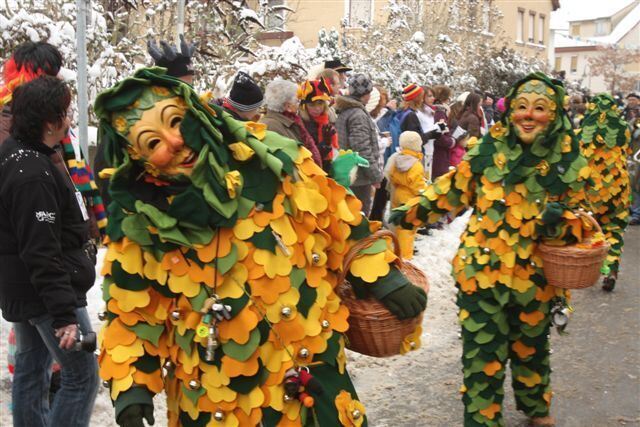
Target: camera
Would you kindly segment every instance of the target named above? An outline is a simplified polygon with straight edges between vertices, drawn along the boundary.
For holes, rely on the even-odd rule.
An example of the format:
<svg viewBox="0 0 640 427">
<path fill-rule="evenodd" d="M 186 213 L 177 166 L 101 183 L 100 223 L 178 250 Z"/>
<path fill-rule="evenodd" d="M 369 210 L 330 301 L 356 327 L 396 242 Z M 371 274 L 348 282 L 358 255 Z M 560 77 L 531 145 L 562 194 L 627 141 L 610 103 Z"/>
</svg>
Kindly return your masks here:
<svg viewBox="0 0 640 427">
<path fill-rule="evenodd" d="M 92 353 L 96 350 L 97 346 L 96 333 L 94 332 L 89 332 L 83 335 L 79 328 L 78 330 L 78 334 L 75 345 L 71 349 L 71 351 L 84 351 Z"/>
</svg>

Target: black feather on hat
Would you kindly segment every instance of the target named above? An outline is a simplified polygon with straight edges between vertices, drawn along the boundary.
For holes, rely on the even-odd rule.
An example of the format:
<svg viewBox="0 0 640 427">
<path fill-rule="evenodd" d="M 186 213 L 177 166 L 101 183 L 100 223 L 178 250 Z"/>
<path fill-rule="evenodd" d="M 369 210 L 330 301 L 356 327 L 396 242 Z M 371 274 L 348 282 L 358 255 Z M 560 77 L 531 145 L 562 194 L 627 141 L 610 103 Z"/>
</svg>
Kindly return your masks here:
<svg viewBox="0 0 640 427">
<path fill-rule="evenodd" d="M 188 44 L 182 34 L 180 36 L 180 50 L 164 41 L 160 41 L 161 49 L 156 45 L 155 41 L 149 40 L 147 44 L 149 54 L 154 59 L 155 65 L 162 67 L 167 68 L 167 75 L 178 78 L 189 75 L 193 75 L 194 73 L 191 63 L 191 59 L 196 49 L 196 43 Z"/>
</svg>

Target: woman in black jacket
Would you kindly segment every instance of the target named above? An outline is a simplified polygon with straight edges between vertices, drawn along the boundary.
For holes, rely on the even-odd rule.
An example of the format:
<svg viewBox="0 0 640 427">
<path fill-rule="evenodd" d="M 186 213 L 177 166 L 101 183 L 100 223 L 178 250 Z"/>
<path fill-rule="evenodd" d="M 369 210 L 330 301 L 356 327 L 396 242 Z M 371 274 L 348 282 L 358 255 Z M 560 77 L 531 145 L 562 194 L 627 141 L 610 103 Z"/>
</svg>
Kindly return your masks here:
<svg viewBox="0 0 640 427">
<path fill-rule="evenodd" d="M 80 194 L 76 191 L 69 175 L 62 174 L 49 157 L 55 153 L 53 147 L 65 136 L 69 126 L 67 114 L 71 97 L 68 87 L 62 81 L 46 75 L 18 87 L 13 94 L 11 135 L 0 148 L 0 307 L 4 318 L 14 323 L 17 351 L 12 395 L 14 426 L 29 426 L 62 425 L 88 426 L 97 390 L 97 364 L 93 352 L 73 351 L 79 339 L 92 331 L 86 308 L 86 293 L 95 281 L 94 263 L 85 245 L 89 238 L 88 215 Z M 49 411 L 47 398 L 49 369 L 54 357 L 62 367 L 61 386 Z"/>
</svg>

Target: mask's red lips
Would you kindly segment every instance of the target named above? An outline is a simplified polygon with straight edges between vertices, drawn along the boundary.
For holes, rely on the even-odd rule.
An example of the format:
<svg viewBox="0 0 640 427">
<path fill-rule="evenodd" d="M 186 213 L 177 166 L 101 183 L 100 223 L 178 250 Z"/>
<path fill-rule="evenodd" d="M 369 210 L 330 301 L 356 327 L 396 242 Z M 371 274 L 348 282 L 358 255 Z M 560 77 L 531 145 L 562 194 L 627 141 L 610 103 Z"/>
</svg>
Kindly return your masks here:
<svg viewBox="0 0 640 427">
<path fill-rule="evenodd" d="M 197 157 L 196 153 L 192 152 L 191 153 L 184 161 L 180 163 L 180 166 L 185 167 L 191 167 L 195 164 Z"/>
</svg>

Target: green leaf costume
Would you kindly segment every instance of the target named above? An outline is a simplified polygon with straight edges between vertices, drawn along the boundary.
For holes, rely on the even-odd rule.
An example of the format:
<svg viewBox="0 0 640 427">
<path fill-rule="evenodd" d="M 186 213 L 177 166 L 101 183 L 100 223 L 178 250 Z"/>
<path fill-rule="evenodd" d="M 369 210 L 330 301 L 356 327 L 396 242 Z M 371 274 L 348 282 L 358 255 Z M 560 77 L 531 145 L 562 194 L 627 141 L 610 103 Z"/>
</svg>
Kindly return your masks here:
<svg viewBox="0 0 640 427">
<path fill-rule="evenodd" d="M 314 425 L 314 419 L 325 425 L 366 426 L 366 416 L 345 369 L 344 338 L 349 313 L 334 290 L 344 257 L 356 241 L 369 235 L 378 226 L 360 215 L 361 203 L 342 186 L 326 176 L 300 144 L 263 129 L 259 124 L 238 122 L 220 108 L 202 103 L 189 85 L 165 75 L 163 69 L 143 69 L 99 96 L 95 105 L 106 155 L 116 169 L 110 180 L 111 204 L 103 287 L 107 321 L 101 334 L 100 374 L 109 384 L 117 415 L 132 404 L 151 404 L 152 395 L 163 391 L 167 393 L 169 426 Z M 156 101 L 175 97 L 186 107 L 179 130 L 186 146 L 199 155 L 189 176 L 154 176 L 148 164 L 136 154 L 127 138 L 129 130 Z M 349 278 L 363 286 L 384 284 L 387 276 L 399 276 L 392 264 L 395 256 L 387 243 L 373 245 L 353 262 Z M 313 394 L 313 406 L 303 406 L 296 392 L 289 398 L 285 396 L 285 375 L 293 369 L 307 368 L 322 385 L 323 394 Z"/>
<path fill-rule="evenodd" d="M 562 108 L 565 92 L 560 82 L 554 81 L 541 73 L 534 73 L 515 84 L 507 96 L 507 110 L 502 121 L 495 124 L 479 143 L 472 147 L 458 167 L 437 179 L 419 198 L 393 211 L 391 221 L 407 229 L 436 221 L 449 211 L 455 215 L 467 208 L 473 209 L 458 251 L 452 262 L 458 293 L 459 318 L 462 326 L 464 385 L 462 389 L 465 407 L 464 426 L 504 426 L 501 412 L 506 364 L 510 361 L 517 407 L 531 417 L 548 416 L 551 398 L 549 352 L 550 301 L 557 296 L 564 296 L 564 292 L 547 284 L 542 269 L 542 260 L 536 254 L 537 241 L 542 237 L 560 242 L 571 242 L 582 237 L 582 222 L 566 208 L 565 202 L 571 199 L 571 194 L 583 191 L 584 180 L 588 175 L 587 162 L 581 155 L 568 118 Z M 529 144 L 521 142 L 511 118 L 519 93 L 540 95 L 548 104 L 553 118 L 546 129 Z M 541 219 L 545 208 L 551 202 L 560 209 L 556 223 L 547 224 Z"/>
</svg>

